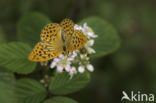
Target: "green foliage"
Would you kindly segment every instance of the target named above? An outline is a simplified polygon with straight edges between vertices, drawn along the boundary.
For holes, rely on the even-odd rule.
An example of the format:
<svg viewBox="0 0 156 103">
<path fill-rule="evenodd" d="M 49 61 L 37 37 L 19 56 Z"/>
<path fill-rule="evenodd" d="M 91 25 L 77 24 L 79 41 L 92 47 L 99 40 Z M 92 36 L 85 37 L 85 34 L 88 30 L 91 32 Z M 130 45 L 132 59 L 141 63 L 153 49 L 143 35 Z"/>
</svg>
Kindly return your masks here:
<svg viewBox="0 0 156 103">
<path fill-rule="evenodd" d="M 29 12 L 32 8 L 33 4 L 35 0 L 19 0 L 19 5 L 18 5 L 20 8 L 20 14 L 25 14 Z"/>
<path fill-rule="evenodd" d="M 156 37 L 155 34 L 155 30 L 156 22 L 155 17 L 156 19 L 156 14 L 154 8 L 150 7 L 150 5 L 149 4 L 145 4 L 143 5 L 139 8 L 139 12 L 141 23 L 142 21 L 142 27 L 143 25 L 145 29 L 146 27 L 146 33 L 148 31 L 150 34 L 149 35 L 153 34 L 154 39 Z"/>
<path fill-rule="evenodd" d="M 16 103 L 39 103 L 45 98 L 47 93 L 46 92 L 45 88 L 38 82 L 36 80 L 30 79 L 20 79 L 19 81 L 18 79 L 16 86 L 17 86 L 15 90 L 16 95 L 18 102 Z"/>
<path fill-rule="evenodd" d="M 90 79 L 90 76 L 88 72 L 82 73 L 83 74 L 79 73 L 76 73 L 78 74 L 74 75 L 72 79 L 70 79 L 69 73 L 65 72 L 61 73 L 58 73 L 51 79 L 50 90 L 52 94 L 61 95 L 63 95 L 75 92 L 86 86 Z"/>
<path fill-rule="evenodd" d="M 88 26 L 92 28 L 96 35 L 97 33 L 98 35 L 99 36 L 95 39 L 95 43 L 93 47 L 96 51 L 96 53 L 92 56 L 95 57 L 101 57 L 108 54 L 113 52 L 114 51 L 118 48 L 120 44 L 120 40 L 118 35 L 117 34 L 116 30 L 108 23 L 102 19 L 97 17 L 89 17 L 85 19 L 79 22 L 81 23 L 78 24 L 82 24 L 81 25 L 86 22 Z"/>
<path fill-rule="evenodd" d="M 18 39 L 22 42 L 13 42 L 6 44 L 4 44 L 0 45 L 0 66 L 2 66 L 6 68 L 10 71 L 15 72 L 21 74 L 26 74 L 31 73 L 35 70 L 36 66 L 36 63 L 34 63 L 28 60 L 29 53 L 32 51 L 32 47 L 38 42 L 40 41 L 40 34 L 43 27 L 45 25 L 51 22 L 47 17 L 42 14 L 38 13 L 29 13 L 22 17 L 19 22 L 17 27 L 18 35 Z M 10 95 L 10 99 L 7 100 L 1 93 L 0 96 L 0 102 L 2 101 L 5 103 L 40 103 L 46 98 L 47 92 L 45 88 L 38 82 L 36 80 L 30 79 L 20 79 L 15 82 L 15 80 L 12 80 L 12 82 L 8 82 L 12 79 L 7 79 L 10 78 L 14 78 L 13 74 L 9 73 L 11 74 L 3 75 L 7 73 L 5 73 L 0 71 L 0 77 L 2 74 L 2 83 L 0 80 L 0 89 L 4 94 L 7 93 L 9 97 Z M 118 48 L 120 44 L 120 40 L 115 29 L 108 23 L 102 19 L 97 17 L 90 17 L 81 21 L 80 24 L 84 24 L 86 21 L 89 27 L 90 26 L 97 35 L 98 33 L 98 38 L 95 39 L 95 44 L 93 48 L 95 49 L 97 53 L 92 57 L 100 57 L 108 54 L 114 51 Z M 50 84 L 48 85 L 50 90 L 51 94 L 56 95 L 64 95 L 76 92 L 83 88 L 87 85 L 90 80 L 90 73 L 86 71 L 85 73 L 79 73 L 75 74 L 71 79 L 69 73 L 65 72 L 59 73 L 55 73 L 55 75 L 51 77 Z M 60 97 L 54 97 L 43 102 L 46 103 L 77 103 L 76 101 L 66 97 L 62 97 L 58 96 Z M 47 72 L 51 74 L 51 70 L 42 70 L 41 72 L 46 76 Z M 27 11 L 30 9 L 28 8 L 23 8 L 23 10 Z M 46 77 L 47 81 L 43 81 L 49 83 L 49 81 Z M 22 0 L 23 5 L 28 5 L 23 2 Z M 25 2 L 28 3 L 30 2 Z"/>
<path fill-rule="evenodd" d="M 0 27 L 0 43 L 5 43 L 6 41 L 5 34 L 1 26 Z"/>
<path fill-rule="evenodd" d="M 78 102 L 72 99 L 67 97 L 58 96 L 56 97 L 51 98 L 53 99 L 49 99 L 43 102 L 44 103 L 78 103 Z"/>
<path fill-rule="evenodd" d="M 12 73 L 11 73 L 0 67 L 0 102 L 3 103 L 17 103 L 16 100 L 14 92 L 15 83 L 15 79 Z"/>
<path fill-rule="evenodd" d="M 33 47 L 36 43 L 40 41 L 40 37 L 41 31 L 43 27 L 44 26 L 49 23 L 51 23 L 51 22 L 45 15 L 38 13 L 30 13 L 26 15 L 21 18 L 18 24 L 17 29 L 18 33 L 18 37 L 20 41 L 25 42 L 32 46 Z"/>
<path fill-rule="evenodd" d="M 36 65 L 36 63 L 34 63 L 28 60 L 28 54 L 29 54 L 31 50 L 30 46 L 24 43 L 18 42 L 11 42 L 13 43 L 4 44 L 0 45 L 0 65 L 7 68 L 8 69 L 14 72 L 20 73 L 22 74 L 26 74 L 31 72 L 35 69 Z"/>
<path fill-rule="evenodd" d="M 9 72 L 9 71 L 1 67 L 0 68 L 0 81 L 1 81 L 12 84 L 16 81 L 15 80 L 13 73 Z"/>
</svg>

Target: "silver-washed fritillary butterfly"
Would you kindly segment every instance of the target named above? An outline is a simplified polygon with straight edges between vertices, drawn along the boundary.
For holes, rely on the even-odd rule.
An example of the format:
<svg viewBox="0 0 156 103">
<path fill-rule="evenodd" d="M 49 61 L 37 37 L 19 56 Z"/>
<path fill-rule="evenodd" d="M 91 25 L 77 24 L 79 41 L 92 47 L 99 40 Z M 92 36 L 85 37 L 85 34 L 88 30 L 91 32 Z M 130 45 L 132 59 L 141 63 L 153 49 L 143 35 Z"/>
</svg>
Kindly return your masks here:
<svg viewBox="0 0 156 103">
<path fill-rule="evenodd" d="M 66 54 L 70 51 L 71 52 L 80 49 L 82 47 L 83 47 L 87 40 L 86 36 L 82 34 L 82 32 L 78 30 L 74 30 L 74 23 L 69 19 L 65 19 L 59 24 L 55 23 L 47 24 L 43 29 L 41 33 L 41 42 L 38 42 L 31 53 L 30 52 L 29 59 L 31 61 L 40 62 L 49 60 L 56 57 L 62 53 Z"/>
</svg>

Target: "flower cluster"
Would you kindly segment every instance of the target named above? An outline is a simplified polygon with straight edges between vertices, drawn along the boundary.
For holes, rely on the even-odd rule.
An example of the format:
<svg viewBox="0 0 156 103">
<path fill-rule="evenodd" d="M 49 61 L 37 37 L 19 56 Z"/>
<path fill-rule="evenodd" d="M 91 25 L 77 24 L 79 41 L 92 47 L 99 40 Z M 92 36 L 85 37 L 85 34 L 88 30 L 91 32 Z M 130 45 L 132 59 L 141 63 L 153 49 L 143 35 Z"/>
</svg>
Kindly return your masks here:
<svg viewBox="0 0 156 103">
<path fill-rule="evenodd" d="M 76 74 L 77 72 L 84 73 L 85 69 L 86 69 L 91 72 L 95 71 L 94 70 L 94 68 L 92 64 L 90 64 L 89 60 L 89 58 L 90 60 L 89 55 L 95 53 L 95 51 L 92 47 L 94 43 L 94 38 L 98 37 L 96 36 L 98 35 L 95 35 L 91 28 L 87 26 L 87 23 L 84 23 L 83 26 L 78 26 L 80 25 L 75 24 L 74 29 L 76 30 L 80 30 L 87 38 L 87 42 L 84 46 L 84 47 L 79 50 L 73 51 L 74 52 L 69 52 L 69 54 L 67 55 L 61 54 L 57 57 L 53 59 L 52 63 L 50 64 L 50 68 L 52 68 L 52 69 L 56 67 L 57 72 L 61 72 L 64 71 L 69 72 L 70 76 L 71 79 L 75 73 Z M 75 67 L 79 66 L 78 67 L 78 68 Z"/>
</svg>

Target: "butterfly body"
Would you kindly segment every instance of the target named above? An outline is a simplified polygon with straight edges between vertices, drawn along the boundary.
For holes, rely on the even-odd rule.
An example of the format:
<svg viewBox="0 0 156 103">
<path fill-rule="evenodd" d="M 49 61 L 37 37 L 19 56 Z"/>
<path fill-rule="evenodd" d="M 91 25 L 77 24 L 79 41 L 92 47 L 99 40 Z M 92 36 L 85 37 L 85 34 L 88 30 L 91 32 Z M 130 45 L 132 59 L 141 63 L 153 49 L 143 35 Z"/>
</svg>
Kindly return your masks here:
<svg viewBox="0 0 156 103">
<path fill-rule="evenodd" d="M 62 53 L 67 54 L 69 52 L 71 52 L 79 49 L 84 46 L 85 42 L 86 44 L 87 38 L 82 33 L 81 31 L 75 30 L 74 29 L 74 23 L 69 19 L 64 19 L 60 24 L 54 23 L 49 24 L 45 26 L 41 32 L 41 42 L 38 42 L 31 53 L 30 54 L 28 59 L 31 61 L 40 62 L 49 60 L 56 57 Z"/>
</svg>

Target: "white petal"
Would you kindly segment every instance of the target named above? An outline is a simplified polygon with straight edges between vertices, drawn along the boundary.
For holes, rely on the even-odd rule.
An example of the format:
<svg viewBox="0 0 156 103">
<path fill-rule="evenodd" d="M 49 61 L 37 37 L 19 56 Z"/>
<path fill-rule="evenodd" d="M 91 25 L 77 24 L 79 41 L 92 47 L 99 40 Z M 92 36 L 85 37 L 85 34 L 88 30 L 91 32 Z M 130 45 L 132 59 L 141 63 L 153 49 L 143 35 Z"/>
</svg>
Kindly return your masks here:
<svg viewBox="0 0 156 103">
<path fill-rule="evenodd" d="M 72 58 L 73 56 L 73 58 L 77 56 L 77 53 L 74 51 L 71 56 Z"/>
<path fill-rule="evenodd" d="M 95 38 L 99 36 L 97 35 L 96 35 L 92 32 L 88 32 L 88 36 L 93 37 L 91 38 Z"/>
<path fill-rule="evenodd" d="M 69 72 L 71 68 L 70 65 L 67 65 L 65 68 L 66 71 Z"/>
<path fill-rule="evenodd" d="M 71 70 L 75 75 L 77 73 L 76 68 L 77 67 L 72 67 Z"/>
<path fill-rule="evenodd" d="M 85 57 L 87 58 L 85 59 L 89 61 L 90 58 L 89 57 Z"/>
<path fill-rule="evenodd" d="M 87 23 L 84 23 L 83 26 L 82 30 L 83 32 L 87 32 Z"/>
<path fill-rule="evenodd" d="M 82 27 L 76 24 L 74 26 L 75 31 L 76 30 L 82 30 Z"/>
<path fill-rule="evenodd" d="M 73 75 L 77 73 L 75 66 L 74 68 L 73 66 L 70 70 L 70 79 L 72 79 Z"/>
<path fill-rule="evenodd" d="M 43 79 L 39 81 L 42 83 L 46 83 L 45 82 Z"/>
<path fill-rule="evenodd" d="M 63 59 L 64 57 L 63 53 L 62 55 L 61 53 L 59 56 L 60 59 Z"/>
<path fill-rule="evenodd" d="M 85 59 L 87 56 L 87 54 L 80 54 L 80 58 L 83 59 Z"/>
<path fill-rule="evenodd" d="M 71 54 L 70 56 L 68 56 L 67 60 L 70 61 L 74 61 L 75 58 L 77 54 L 75 53 Z"/>
<path fill-rule="evenodd" d="M 57 67 L 57 72 L 62 72 L 63 71 L 63 67 L 59 65 Z"/>
<path fill-rule="evenodd" d="M 96 53 L 96 52 L 92 47 L 92 53 Z"/>
<path fill-rule="evenodd" d="M 74 59 L 75 58 L 71 56 L 66 59 L 69 61 L 73 61 Z"/>
<path fill-rule="evenodd" d="M 73 55 L 76 56 L 78 54 L 74 51 L 73 50 Z"/>
<path fill-rule="evenodd" d="M 87 50 L 89 54 L 96 53 L 96 51 L 92 48 L 88 47 Z"/>
<path fill-rule="evenodd" d="M 58 58 L 54 58 L 53 61 L 58 62 L 61 60 Z"/>
<path fill-rule="evenodd" d="M 78 69 L 79 72 L 82 73 L 85 71 L 85 67 L 83 66 L 79 66 Z"/>
<path fill-rule="evenodd" d="M 50 64 L 50 68 L 54 68 L 55 67 L 57 63 L 54 61 Z"/>
<path fill-rule="evenodd" d="M 88 63 L 87 68 L 91 73 L 92 71 L 93 73 L 94 69 L 93 65 L 89 64 Z"/>
<path fill-rule="evenodd" d="M 92 37 L 93 36 L 93 32 L 88 32 L 88 36 Z"/>
<path fill-rule="evenodd" d="M 87 24 L 86 21 L 83 25 L 83 28 L 87 28 Z"/>
<path fill-rule="evenodd" d="M 94 40 L 92 38 L 90 41 L 89 39 L 90 46 L 93 46 L 94 42 Z"/>
<path fill-rule="evenodd" d="M 98 36 L 99 35 L 94 35 L 96 34 L 92 35 L 92 38 L 97 38 Z"/>
<path fill-rule="evenodd" d="M 72 52 L 70 52 L 69 51 L 68 56 L 71 56 L 72 54 Z"/>
</svg>

